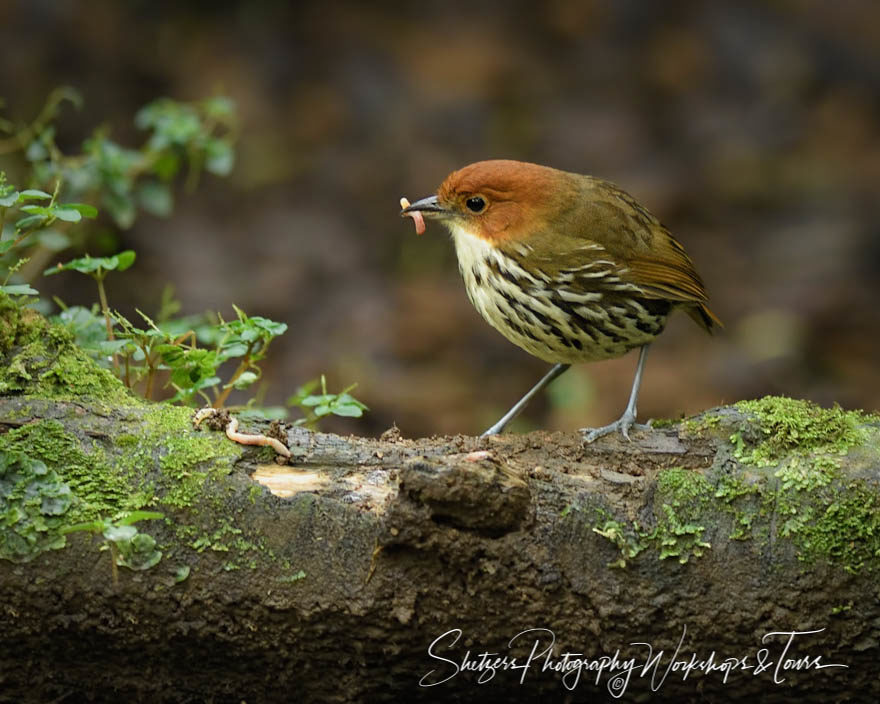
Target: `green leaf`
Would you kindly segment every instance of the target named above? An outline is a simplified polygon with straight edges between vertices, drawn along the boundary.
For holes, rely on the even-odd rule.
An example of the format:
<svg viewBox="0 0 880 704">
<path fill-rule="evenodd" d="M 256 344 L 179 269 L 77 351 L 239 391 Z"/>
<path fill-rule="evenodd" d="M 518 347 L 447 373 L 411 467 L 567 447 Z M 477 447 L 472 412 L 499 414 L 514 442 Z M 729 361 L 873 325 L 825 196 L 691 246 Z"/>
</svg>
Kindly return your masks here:
<svg viewBox="0 0 880 704">
<path fill-rule="evenodd" d="M 18 191 L 13 191 L 9 194 L 0 196 L 0 207 L 9 207 L 17 203 L 20 195 Z"/>
<path fill-rule="evenodd" d="M 64 271 L 69 271 L 73 270 L 81 273 L 88 274 L 96 271 L 102 267 L 102 258 L 94 258 L 87 255 L 84 257 L 74 259 L 64 263 L 59 263 L 55 266 L 49 268 L 44 271 L 44 276 L 49 276 Z"/>
<path fill-rule="evenodd" d="M 243 372 L 233 383 L 233 388 L 241 390 L 246 388 L 255 382 L 259 378 L 257 374 L 250 371 Z"/>
<path fill-rule="evenodd" d="M 235 155 L 232 146 L 228 141 L 221 139 L 210 139 L 205 145 L 206 158 L 205 161 L 205 169 L 209 172 L 219 176 L 226 176 L 231 172 L 234 166 Z"/>
<path fill-rule="evenodd" d="M 86 531 L 95 533 L 104 531 L 111 526 L 110 521 L 106 519 L 98 520 L 84 523 L 80 523 L 61 527 L 60 533 L 65 534 L 76 532 L 81 532 Z"/>
<path fill-rule="evenodd" d="M 60 272 L 73 270 L 86 274 L 90 274 L 101 269 L 109 271 L 114 270 L 123 271 L 129 268 L 135 261 L 136 253 L 132 250 L 126 250 L 113 256 L 98 258 L 87 255 L 47 269 L 43 272 L 46 277 Z"/>
<path fill-rule="evenodd" d="M 126 540 L 130 540 L 136 536 L 138 532 L 134 526 L 128 525 L 111 525 L 103 530 L 103 537 L 112 542 L 117 542 Z"/>
<path fill-rule="evenodd" d="M 319 417 L 323 417 L 330 414 L 332 411 L 330 404 L 326 403 L 315 406 L 314 411 L 315 415 Z"/>
<path fill-rule="evenodd" d="M 248 348 L 245 344 L 238 342 L 234 342 L 231 344 L 224 345 L 219 351 L 219 356 L 222 362 L 235 357 L 240 357 L 246 354 Z"/>
<path fill-rule="evenodd" d="M 61 207 L 76 209 L 83 217 L 92 218 L 97 217 L 98 213 L 97 208 L 89 204 L 81 203 L 64 203 Z"/>
<path fill-rule="evenodd" d="M 110 215 L 119 227 L 126 229 L 132 226 L 136 218 L 136 209 L 134 203 L 127 190 L 120 189 L 121 192 L 106 191 L 103 196 L 103 201 Z"/>
<path fill-rule="evenodd" d="M 298 404 L 303 406 L 312 407 L 328 403 L 335 396 L 332 394 L 323 394 L 321 395 L 311 395 L 301 399 Z"/>
<path fill-rule="evenodd" d="M 168 185 L 154 181 L 147 181 L 140 186 L 137 193 L 138 200 L 142 208 L 150 214 L 160 217 L 166 217 L 171 214 L 173 207 L 173 196 L 171 190 Z"/>
<path fill-rule="evenodd" d="M 133 511 L 117 521 L 116 524 L 122 526 L 127 526 L 143 520 L 155 520 L 164 518 L 164 514 L 159 512 L 149 511 Z"/>
<path fill-rule="evenodd" d="M 180 157 L 172 151 L 168 151 L 160 154 L 153 163 L 152 169 L 155 175 L 162 181 L 169 181 L 178 173 L 181 163 Z"/>
<path fill-rule="evenodd" d="M 110 266 L 106 268 L 115 269 L 119 271 L 123 271 L 131 267 L 136 258 L 136 253 L 132 250 L 126 250 L 110 258 L 117 261 L 116 262 L 115 266 Z"/>
<path fill-rule="evenodd" d="M 105 322 L 103 317 L 97 313 L 97 305 L 93 309 L 80 306 L 70 306 L 51 318 L 52 322 L 60 323 L 73 333 L 76 343 L 87 349 L 99 349 L 99 345 L 106 341 L 107 335 Z"/>
<path fill-rule="evenodd" d="M 35 189 L 27 189 L 19 193 L 18 201 L 21 202 L 28 200 L 49 199 L 51 200 L 52 196 L 44 191 Z"/>
<path fill-rule="evenodd" d="M 11 284 L 9 285 L 0 285 L 0 290 L 6 294 L 11 296 L 22 295 L 39 295 L 38 291 L 27 284 Z"/>
<path fill-rule="evenodd" d="M 331 412 L 335 415 L 343 417 L 363 417 L 364 408 L 362 408 L 362 404 L 339 404 L 332 408 Z"/>
<path fill-rule="evenodd" d="M 288 327 L 287 323 L 279 323 L 263 317 L 256 317 L 251 319 L 260 328 L 274 338 L 283 334 L 287 331 Z"/>
<path fill-rule="evenodd" d="M 44 493 L 42 500 L 40 511 L 43 515 L 61 515 L 65 513 L 72 503 L 73 497 L 69 486 L 65 484 L 58 484 L 49 492 Z"/>
<path fill-rule="evenodd" d="M 82 214 L 77 209 L 63 206 L 55 206 L 51 211 L 54 216 L 59 219 L 66 222 L 79 222 L 82 218 Z"/>
<path fill-rule="evenodd" d="M 175 571 L 174 576 L 174 580 L 177 584 L 184 581 L 189 577 L 191 569 L 188 565 L 184 565 L 179 567 Z"/>
<path fill-rule="evenodd" d="M 152 536 L 138 533 L 128 541 L 122 541 L 118 543 L 117 565 L 137 570 L 146 570 L 154 566 L 161 560 L 162 552 L 155 549 L 156 541 Z"/>
<path fill-rule="evenodd" d="M 42 214 L 47 216 L 52 215 L 53 209 L 47 206 L 33 205 L 26 205 L 20 207 L 20 211 L 30 214 Z"/>
<path fill-rule="evenodd" d="M 33 214 L 19 220 L 15 223 L 15 228 L 19 231 L 23 231 L 34 228 L 44 223 L 48 219 L 46 215 L 42 214 Z"/>
<path fill-rule="evenodd" d="M 159 354 L 163 362 L 170 366 L 176 366 L 184 359 L 186 350 L 178 345 L 168 344 L 162 344 L 155 347 L 155 351 Z"/>
<path fill-rule="evenodd" d="M 215 120 L 221 122 L 226 122 L 235 117 L 235 102 L 231 99 L 225 96 L 213 96 L 202 101 L 202 106 L 206 115 Z"/>
</svg>

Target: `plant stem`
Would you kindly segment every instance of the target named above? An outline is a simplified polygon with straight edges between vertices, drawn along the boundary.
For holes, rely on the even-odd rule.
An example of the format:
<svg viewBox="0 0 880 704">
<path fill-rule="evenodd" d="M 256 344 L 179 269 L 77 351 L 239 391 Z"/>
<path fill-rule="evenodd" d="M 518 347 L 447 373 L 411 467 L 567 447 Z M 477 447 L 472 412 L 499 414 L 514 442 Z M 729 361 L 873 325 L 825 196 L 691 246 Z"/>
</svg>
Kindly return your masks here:
<svg viewBox="0 0 880 704">
<path fill-rule="evenodd" d="M 96 273 L 94 277 L 98 287 L 99 299 L 101 307 L 105 320 L 107 330 L 108 340 L 112 341 L 115 340 L 112 327 L 108 302 L 103 282 L 105 275 L 104 269 L 99 269 Z"/>
<path fill-rule="evenodd" d="M 215 400 L 212 407 L 216 409 L 222 408 L 231 392 L 235 381 L 251 366 L 251 356 L 255 342 L 251 342 L 241 362 L 219 395 Z"/>
<path fill-rule="evenodd" d="M 155 371 L 155 366 L 147 351 L 144 349 L 145 362 L 148 370 L 147 375 L 146 386 L 144 396 L 146 400 L 152 400 Z"/>
<path fill-rule="evenodd" d="M 104 316 L 107 330 L 108 341 L 114 341 L 115 339 L 113 332 L 109 307 L 103 282 L 107 272 L 100 267 L 93 277 L 97 284 L 101 308 Z M 112 355 L 112 361 L 114 370 L 118 371 L 118 360 L 115 351 Z"/>
<path fill-rule="evenodd" d="M 118 588 L 119 582 L 118 574 L 117 559 L 118 551 L 115 543 L 111 541 L 108 541 L 110 546 L 112 573 L 114 588 Z"/>
</svg>

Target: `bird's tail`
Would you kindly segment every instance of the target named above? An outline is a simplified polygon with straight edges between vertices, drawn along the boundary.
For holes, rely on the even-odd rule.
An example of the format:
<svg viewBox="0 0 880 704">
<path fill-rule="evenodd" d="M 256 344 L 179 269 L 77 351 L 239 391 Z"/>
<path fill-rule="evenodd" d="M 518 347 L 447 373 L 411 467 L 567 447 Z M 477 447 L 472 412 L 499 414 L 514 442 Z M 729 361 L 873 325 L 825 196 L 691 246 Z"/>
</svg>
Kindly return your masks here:
<svg viewBox="0 0 880 704">
<path fill-rule="evenodd" d="M 723 324 L 717 316 L 703 303 L 699 303 L 696 305 L 687 307 L 687 313 L 695 322 L 711 334 L 718 328 L 724 328 Z"/>
</svg>

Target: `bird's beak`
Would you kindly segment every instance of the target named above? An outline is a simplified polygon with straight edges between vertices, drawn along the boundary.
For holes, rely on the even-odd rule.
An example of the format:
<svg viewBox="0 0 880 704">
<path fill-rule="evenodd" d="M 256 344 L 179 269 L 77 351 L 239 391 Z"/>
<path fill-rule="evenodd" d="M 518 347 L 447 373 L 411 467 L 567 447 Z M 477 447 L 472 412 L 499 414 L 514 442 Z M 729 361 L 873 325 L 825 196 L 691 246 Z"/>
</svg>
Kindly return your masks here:
<svg viewBox="0 0 880 704">
<path fill-rule="evenodd" d="M 409 213 L 420 212 L 429 218 L 441 218 L 449 214 L 449 211 L 441 206 L 436 195 L 434 195 L 419 200 L 411 204 L 407 207 L 401 210 L 401 216 L 406 217 Z"/>
</svg>

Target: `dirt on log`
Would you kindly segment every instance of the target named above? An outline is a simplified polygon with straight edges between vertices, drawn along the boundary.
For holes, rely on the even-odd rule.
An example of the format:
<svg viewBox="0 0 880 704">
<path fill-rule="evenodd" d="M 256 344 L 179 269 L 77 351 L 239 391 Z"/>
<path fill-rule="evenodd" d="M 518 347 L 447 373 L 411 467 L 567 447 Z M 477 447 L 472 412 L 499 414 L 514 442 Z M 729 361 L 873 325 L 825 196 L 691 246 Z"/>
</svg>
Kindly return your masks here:
<svg viewBox="0 0 880 704">
<path fill-rule="evenodd" d="M 378 439 L 335 436 L 275 425 L 293 455 L 280 465 L 269 448 L 240 447 L 204 425 L 194 430 L 186 411 L 150 404 L 112 405 L 83 399 L 55 400 L 0 396 L 0 700 L 10 702 L 238 702 L 523 701 L 541 695 L 556 701 L 658 701 L 867 702 L 880 697 L 880 608 L 876 576 L 880 560 L 880 444 L 877 418 L 778 398 L 721 408 L 623 440 L 612 436 L 585 447 L 577 434 L 539 432 L 518 436 L 405 439 L 393 428 Z M 140 542 L 112 531 L 135 517 Z M 135 511 L 160 511 L 160 519 Z M 266 429 L 250 422 L 247 433 Z"/>
</svg>

